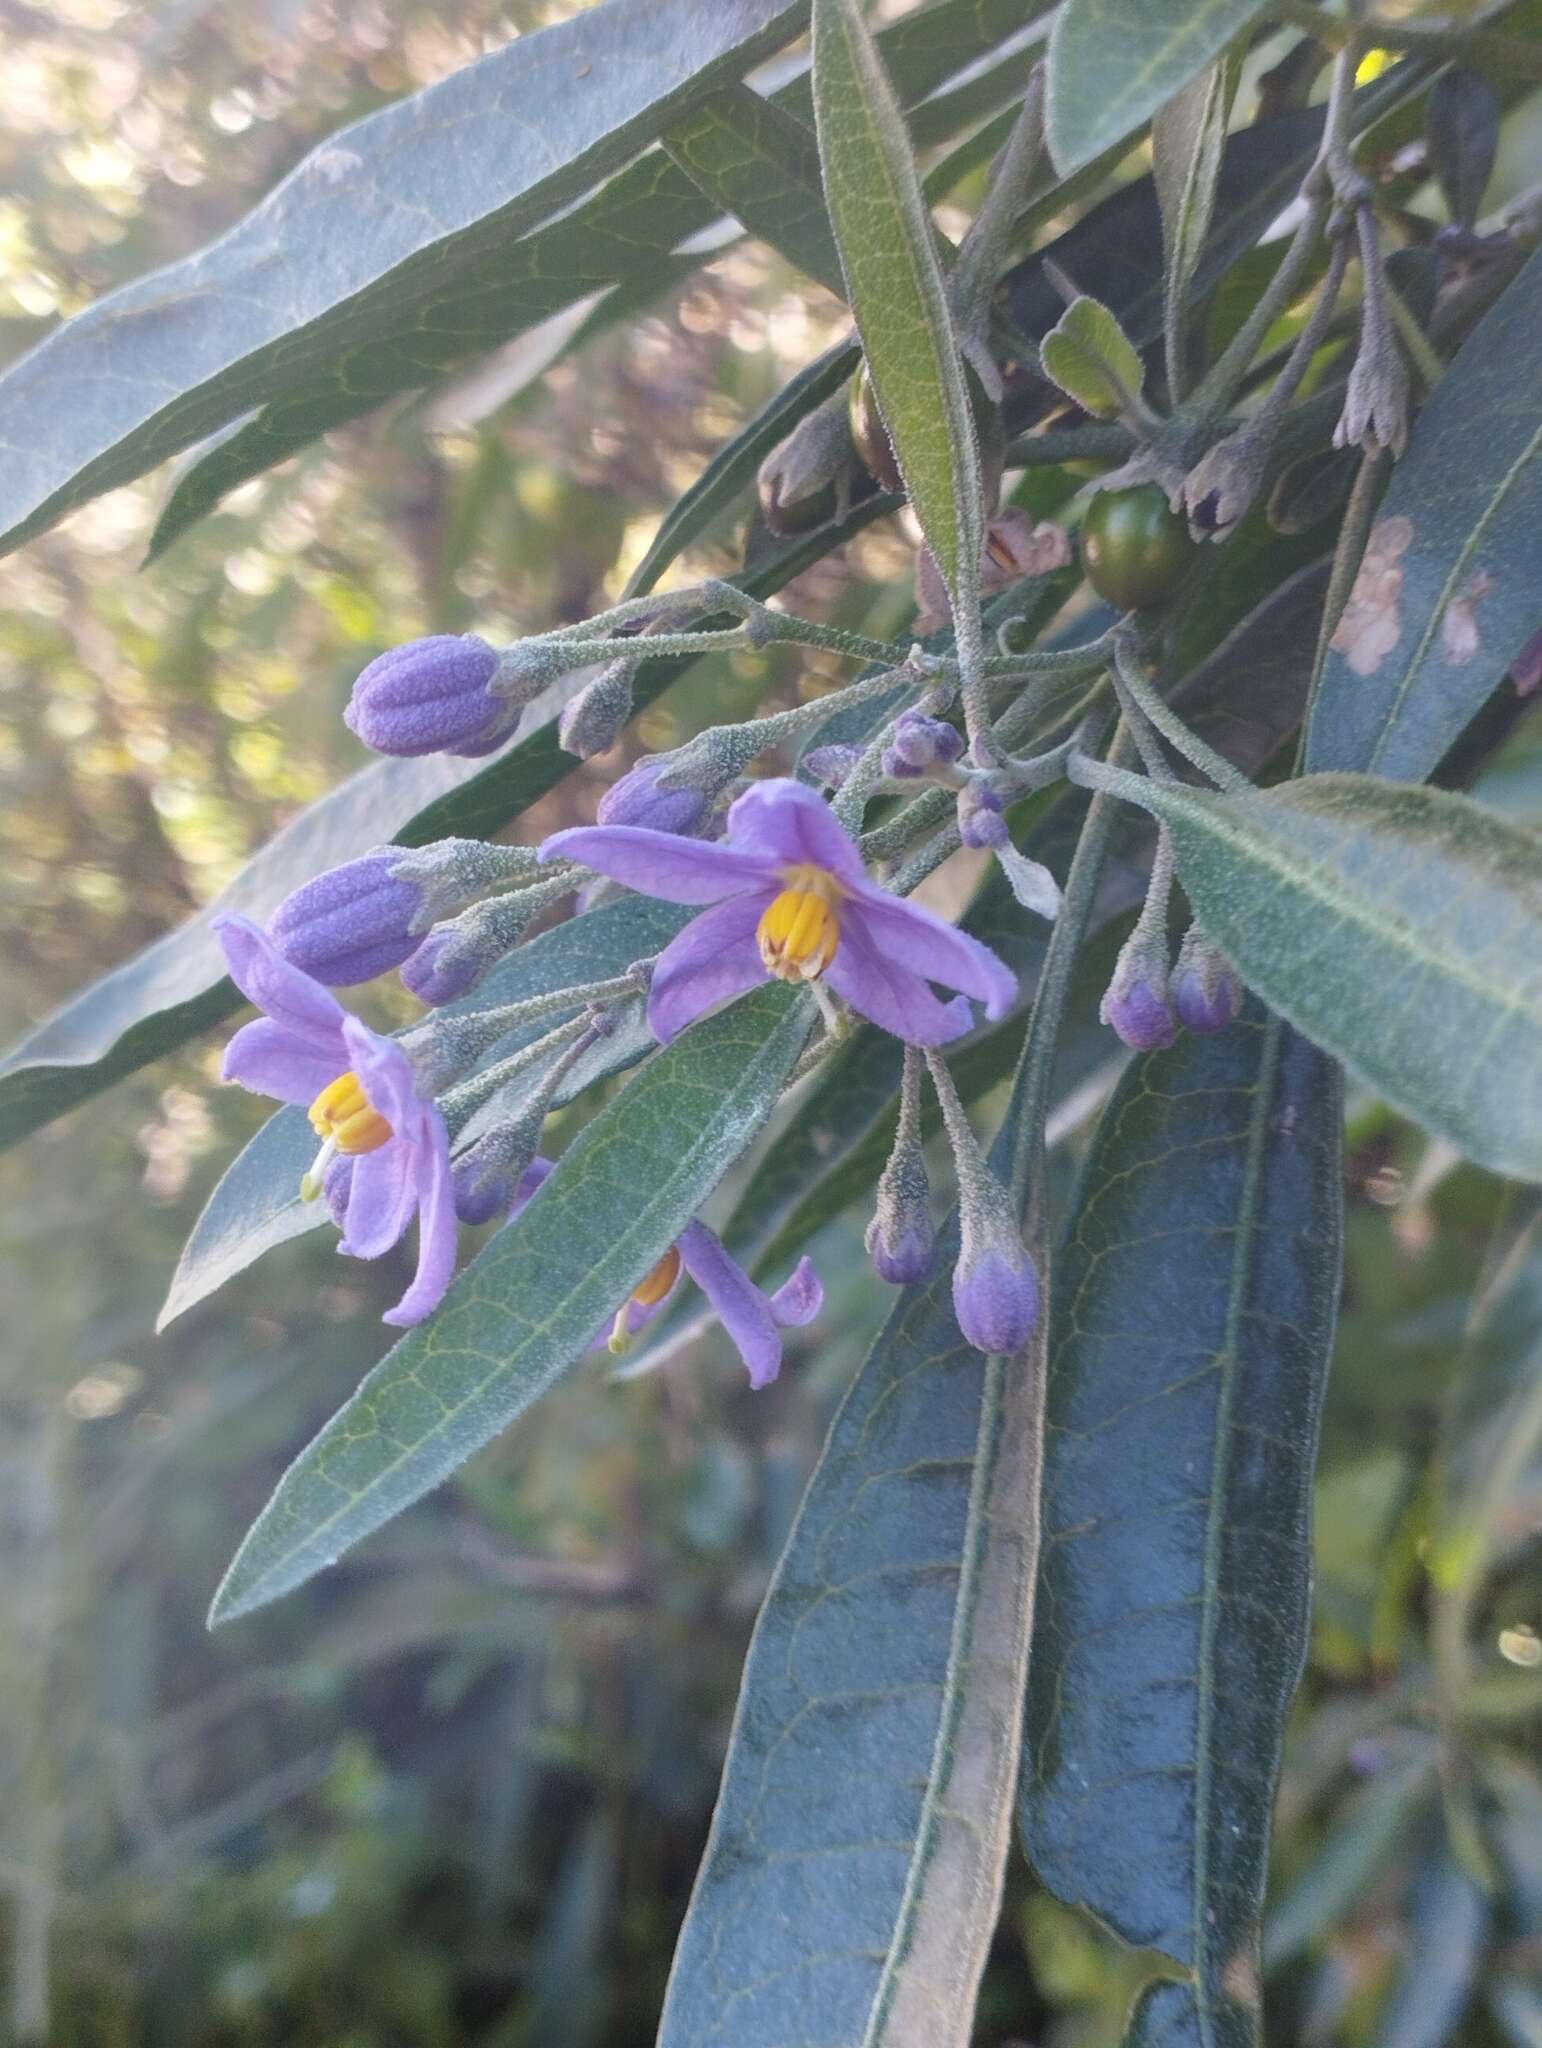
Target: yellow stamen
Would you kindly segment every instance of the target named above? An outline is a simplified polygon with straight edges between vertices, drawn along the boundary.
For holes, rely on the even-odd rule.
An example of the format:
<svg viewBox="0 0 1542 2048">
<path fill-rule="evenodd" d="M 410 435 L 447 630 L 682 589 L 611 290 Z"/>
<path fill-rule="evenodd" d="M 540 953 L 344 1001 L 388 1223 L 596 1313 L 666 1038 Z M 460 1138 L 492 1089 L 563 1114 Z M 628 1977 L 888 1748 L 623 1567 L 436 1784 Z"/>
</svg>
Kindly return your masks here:
<svg viewBox="0 0 1542 2048">
<path fill-rule="evenodd" d="M 680 1270 L 681 1258 L 678 1249 L 672 1247 L 657 1263 L 630 1297 L 641 1307 L 651 1307 L 663 1300 L 675 1283 Z"/>
<path fill-rule="evenodd" d="M 817 866 L 805 864 L 783 870 L 784 887 L 763 913 L 756 931 L 762 962 L 773 977 L 792 982 L 812 980 L 824 972 L 835 955 L 839 943 L 840 929 L 836 906 L 843 892 L 835 876 Z"/>
<path fill-rule="evenodd" d="M 322 1090 L 310 1107 L 309 1120 L 324 1144 L 331 1143 L 344 1155 L 353 1156 L 377 1150 L 391 1139 L 393 1133 L 391 1124 L 370 1104 L 357 1074 L 350 1070 Z"/>
</svg>

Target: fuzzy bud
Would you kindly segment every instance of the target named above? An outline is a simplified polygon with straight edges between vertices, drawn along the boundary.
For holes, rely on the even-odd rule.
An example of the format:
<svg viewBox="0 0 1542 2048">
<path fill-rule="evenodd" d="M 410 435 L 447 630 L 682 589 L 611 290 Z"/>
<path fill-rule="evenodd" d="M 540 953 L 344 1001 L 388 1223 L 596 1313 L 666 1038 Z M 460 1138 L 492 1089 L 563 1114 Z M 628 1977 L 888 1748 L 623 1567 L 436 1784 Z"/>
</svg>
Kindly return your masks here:
<svg viewBox="0 0 1542 2048">
<path fill-rule="evenodd" d="M 1343 409 L 1333 435 L 1334 447 L 1358 446 L 1371 454 L 1387 451 L 1400 456 L 1407 442 L 1409 397 L 1407 377 L 1396 342 L 1389 335 L 1373 346 L 1363 339 L 1348 378 Z"/>
<path fill-rule="evenodd" d="M 862 758 L 864 749 L 859 746 L 842 743 L 829 743 L 810 749 L 802 755 L 800 765 L 812 778 L 832 790 L 839 789 Z"/>
<path fill-rule="evenodd" d="M 972 778 L 958 794 L 958 827 L 962 844 L 973 849 L 993 849 L 1007 844 L 1009 837 L 1002 796 L 981 778 Z"/>
<path fill-rule="evenodd" d="M 518 892 L 478 903 L 454 918 L 435 925 L 402 965 L 400 978 L 411 993 L 428 1006 L 450 1003 L 471 992 L 498 961 L 516 946 L 538 911 L 550 900 L 544 890 Z"/>
<path fill-rule="evenodd" d="M 1233 967 L 1213 941 L 1196 925 L 1191 925 L 1181 944 L 1171 983 L 1171 995 L 1180 1023 L 1193 1033 L 1205 1035 L 1221 1032 L 1235 1020 L 1241 1008 L 1242 987 Z"/>
<path fill-rule="evenodd" d="M 879 1277 L 893 1285 L 906 1286 L 924 1279 L 934 1266 L 935 1234 L 929 1211 L 929 1191 L 922 1150 L 916 1135 L 903 1129 L 877 1186 L 874 1214 L 866 1232 L 865 1243 Z"/>
<path fill-rule="evenodd" d="M 609 750 L 633 713 L 633 680 L 638 664 L 635 657 L 626 657 L 607 664 L 565 707 L 559 720 L 558 735 L 561 747 L 584 761 Z"/>
<path fill-rule="evenodd" d="M 1138 1051 L 1153 1050 L 1173 1045 L 1177 1034 L 1177 1022 L 1169 992 L 1166 949 L 1138 927 L 1118 956 L 1113 977 L 1100 1003 L 1100 1020 L 1115 1032 L 1125 1044 Z"/>
<path fill-rule="evenodd" d="M 269 936 L 287 961 L 328 986 L 347 986 L 366 981 L 399 965 L 417 946 L 415 923 L 424 906 L 421 889 L 393 872 L 401 849 L 380 848 L 306 882 L 282 901 L 268 922 Z"/>
<path fill-rule="evenodd" d="M 453 1187 L 456 1212 L 460 1221 L 477 1226 L 511 1210 L 536 1155 L 546 1112 L 544 1098 L 524 1114 L 492 1129 L 476 1140 L 454 1164 Z"/>
<path fill-rule="evenodd" d="M 902 713 L 884 757 L 884 773 L 891 775 L 913 775 L 922 773 L 939 763 L 952 764 L 960 759 L 964 750 L 964 739 L 953 726 L 915 709 Z"/>
<path fill-rule="evenodd" d="M 759 469 L 757 487 L 762 513 L 769 531 L 781 538 L 808 531 L 841 513 L 849 499 L 856 461 L 850 426 L 847 394 L 844 388 L 804 418 L 790 436 L 771 451 Z"/>
<path fill-rule="evenodd" d="M 598 805 L 597 820 L 602 825 L 638 826 L 690 836 L 699 833 L 714 800 L 708 790 L 694 786 L 674 788 L 660 785 L 677 760 L 674 754 L 645 756 L 604 793 Z"/>
<path fill-rule="evenodd" d="M 954 1271 L 952 1289 L 956 1317 L 965 1339 L 981 1352 L 1007 1356 L 1021 1350 L 1033 1333 L 1040 1313 L 1040 1289 L 1036 1270 L 1010 1210 L 1005 1191 L 992 1181 L 995 1199 L 981 1201 L 982 1189 L 975 1189 L 975 1199 L 963 1205 L 961 1251 Z"/>
<path fill-rule="evenodd" d="M 559 636 L 531 638 L 511 643 L 498 657 L 488 685 L 490 692 L 511 714 L 521 711 L 555 682 L 575 668 L 589 665 L 581 658 L 575 658 Z"/>
<path fill-rule="evenodd" d="M 358 675 L 343 721 L 373 750 L 388 755 L 411 758 L 441 751 L 473 758 L 493 751 L 513 728 L 514 716 L 489 688 L 499 663 L 496 652 L 478 636 L 436 635 L 415 640 L 381 654 Z"/>
</svg>

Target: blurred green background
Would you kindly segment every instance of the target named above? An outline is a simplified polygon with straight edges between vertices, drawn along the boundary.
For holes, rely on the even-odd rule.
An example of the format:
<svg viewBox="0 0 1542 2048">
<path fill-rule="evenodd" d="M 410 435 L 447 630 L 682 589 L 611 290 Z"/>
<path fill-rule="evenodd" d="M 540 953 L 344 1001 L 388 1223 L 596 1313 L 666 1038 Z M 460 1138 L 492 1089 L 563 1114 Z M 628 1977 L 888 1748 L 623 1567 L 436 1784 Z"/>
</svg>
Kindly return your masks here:
<svg viewBox="0 0 1542 2048">
<path fill-rule="evenodd" d="M 210 1638 L 201 1621 L 216 1578 L 283 1465 L 386 1347 L 378 1317 L 403 1275 L 335 1262 L 326 1233 L 284 1248 L 157 1341 L 150 1333 L 181 1242 L 222 1166 L 264 1118 L 264 1103 L 216 1086 L 217 1045 L 155 1066 L 0 1160 L 0 1973 L 0 2040 L 177 2048 L 618 2048 L 651 2040 L 673 1940 L 704 1839 L 748 1630 L 829 1414 L 882 1307 L 849 1221 L 819 1248 L 836 1307 L 773 1391 L 754 1399 L 714 1339 L 656 1376 L 620 1385 L 591 1363 L 432 1500 L 282 1606 Z M 149 573 L 137 568 L 166 478 L 110 495 L 0 567 L 0 1023 L 6 1040 L 214 894 L 277 825 L 363 759 L 338 717 L 354 674 L 380 648 L 428 629 L 511 634 L 583 616 L 620 588 L 659 515 L 721 439 L 840 328 L 837 304 L 752 246 L 703 271 L 685 293 L 540 377 L 515 349 L 454 388 L 364 422 L 238 495 Z M 1279 1876 L 1287 1936 L 1271 2009 L 1278 2040 L 1388 2040 L 1384 1991 L 1424 1948 L 1419 1903 L 1451 1864 L 1478 1889 L 1509 1858 L 1484 1970 L 1518 1999 L 1542 1969 L 1542 1790 L 1533 1770 L 1542 1682 L 1537 1324 L 1542 1258 L 1525 1209 L 1369 1105 L 1355 1109 L 1347 1304 L 1324 1441 L 1316 1640 L 1282 1791 Z M 8 361 L 93 297 L 217 234 L 326 132 L 570 7 L 370 1 L 0 0 L 0 353 Z M 984 2043 L 1112 2044 L 1139 1969 L 1017 1868 L 981 2011 Z M 528 822 L 526 837 L 583 816 L 632 752 L 829 680 L 784 662 L 700 667 L 604 761 L 576 772 Z M 908 596 L 908 548 L 881 528 L 804 587 L 805 606 L 893 627 Z M 1537 818 L 1542 748 L 1522 733 L 1491 793 Z M 1504 2002 L 1461 1997 L 1458 2038 L 1500 2041 Z"/>
</svg>

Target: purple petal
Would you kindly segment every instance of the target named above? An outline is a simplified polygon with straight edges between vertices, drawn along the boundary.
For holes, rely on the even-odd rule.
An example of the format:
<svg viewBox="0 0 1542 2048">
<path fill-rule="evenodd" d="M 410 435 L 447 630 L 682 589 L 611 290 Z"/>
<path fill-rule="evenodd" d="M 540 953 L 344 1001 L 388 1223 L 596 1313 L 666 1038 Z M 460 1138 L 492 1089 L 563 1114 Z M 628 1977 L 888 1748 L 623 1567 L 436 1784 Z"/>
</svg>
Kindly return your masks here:
<svg viewBox="0 0 1542 2048">
<path fill-rule="evenodd" d="M 346 1054 L 341 1050 L 328 1054 L 316 1051 L 310 1042 L 280 1023 L 263 1016 L 238 1030 L 226 1047 L 221 1068 L 221 1078 L 287 1103 L 307 1105 L 345 1069 Z"/>
<path fill-rule="evenodd" d="M 556 1169 L 556 1163 L 538 1155 L 522 1175 L 510 1213 L 511 1218 L 518 1215 Z"/>
<path fill-rule="evenodd" d="M 841 907 L 842 932 L 859 919 L 866 927 L 875 951 L 885 959 L 983 1002 L 988 1018 L 996 1021 L 1008 1013 L 1017 999 L 1018 980 L 993 951 L 974 938 L 912 901 L 897 898 L 867 883 Z"/>
<path fill-rule="evenodd" d="M 706 1226 L 692 1221 L 676 1241 L 685 1267 L 711 1304 L 747 1366 L 751 1387 L 758 1390 L 774 1380 L 780 1369 L 782 1350 L 780 1333 L 770 1302 Z"/>
<path fill-rule="evenodd" d="M 852 884 L 865 879 L 860 853 L 823 798 L 807 786 L 785 777 L 752 784 L 733 804 L 728 815 L 729 845 L 779 867 L 813 864 Z"/>
<path fill-rule="evenodd" d="M 349 1067 L 358 1075 L 368 1102 L 390 1124 L 393 1134 L 401 1139 L 412 1136 L 424 1108 L 418 1095 L 414 1070 L 402 1045 L 375 1032 L 358 1017 L 346 1016 L 342 1032 Z"/>
<path fill-rule="evenodd" d="M 968 1004 L 960 997 L 944 1005 L 916 972 L 878 953 L 862 918 L 847 918 L 842 926 L 839 947 L 825 974 L 828 982 L 857 1011 L 901 1039 L 919 1046 L 947 1043 L 971 1028 Z"/>
<path fill-rule="evenodd" d="M 399 965 L 419 942 L 410 927 L 423 906 L 423 894 L 416 885 L 395 879 L 391 871 L 402 850 L 381 848 L 313 878 L 285 898 L 268 921 L 268 934 L 285 959 L 327 986 L 345 986 L 367 981 Z"/>
<path fill-rule="evenodd" d="M 322 1053 L 341 1052 L 341 1026 L 345 1012 L 335 998 L 313 978 L 286 961 L 267 935 L 247 917 L 231 913 L 216 918 L 213 927 L 223 950 L 232 979 L 247 999 Z M 333 1072 L 343 1072 L 344 1061 Z"/>
<path fill-rule="evenodd" d="M 790 1278 L 769 1297 L 771 1312 L 778 1325 L 784 1327 L 800 1327 L 810 1323 L 819 1313 L 824 1303 L 824 1288 L 811 1260 L 806 1256 L 801 1259 Z"/>
<path fill-rule="evenodd" d="M 417 1162 L 420 1189 L 418 1266 L 411 1286 L 398 1304 L 383 1316 L 384 1323 L 407 1328 L 421 1321 L 438 1306 L 450 1284 L 455 1268 L 458 1239 L 447 1131 L 438 1110 L 430 1107 L 426 1114 L 422 1147 L 428 1158 Z"/>
<path fill-rule="evenodd" d="M 419 1195 L 414 1183 L 414 1147 L 398 1137 L 374 1151 L 356 1156 L 339 1250 L 359 1259 L 377 1259 L 398 1242 L 409 1224 Z"/>
<path fill-rule="evenodd" d="M 764 858 L 713 842 L 688 839 L 672 833 L 638 827 L 598 826 L 561 830 L 542 843 L 541 860 L 563 857 L 578 861 L 639 892 L 681 904 L 710 904 L 747 889 L 774 885 L 780 877 Z"/>
<path fill-rule="evenodd" d="M 773 897 L 763 886 L 750 894 L 738 895 L 702 913 L 668 944 L 655 966 L 649 990 L 648 1013 L 649 1026 L 661 1043 L 667 1043 L 712 1005 L 764 982 L 768 973 L 761 960 L 755 934 L 762 913 Z"/>
</svg>

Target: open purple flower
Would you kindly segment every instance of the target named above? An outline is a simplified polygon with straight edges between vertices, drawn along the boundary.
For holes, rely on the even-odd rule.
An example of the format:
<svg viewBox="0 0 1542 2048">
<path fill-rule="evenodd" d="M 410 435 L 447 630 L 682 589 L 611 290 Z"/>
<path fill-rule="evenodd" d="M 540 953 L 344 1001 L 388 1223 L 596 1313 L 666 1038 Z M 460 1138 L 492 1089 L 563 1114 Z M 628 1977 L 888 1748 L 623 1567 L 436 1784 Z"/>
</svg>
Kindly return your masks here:
<svg viewBox="0 0 1542 2048">
<path fill-rule="evenodd" d="M 641 827 L 601 826 L 565 829 L 543 842 L 541 859 L 573 858 L 640 892 L 683 904 L 709 905 L 661 953 L 650 984 L 649 1022 L 660 1042 L 668 1042 L 714 1003 L 740 994 L 768 977 L 799 983 L 821 977 L 857 1011 L 907 1042 L 934 1046 L 960 1036 L 973 1022 L 965 996 L 980 999 L 992 1020 L 1004 1016 L 1016 997 L 1016 977 L 989 948 L 917 905 L 891 895 L 867 879 L 858 849 L 816 792 L 790 779 L 757 782 L 732 805 L 723 842 L 698 841 Z M 927 985 L 932 980 L 962 992 L 946 1004 Z"/>
<path fill-rule="evenodd" d="M 661 1310 L 677 1287 L 682 1270 L 701 1288 L 742 1357 L 753 1389 L 761 1389 L 777 1377 L 782 1359 L 782 1329 L 809 1324 L 823 1306 L 823 1287 L 809 1258 L 803 1257 L 788 1280 L 769 1296 L 757 1286 L 709 1228 L 693 1220 L 617 1312 L 613 1325 L 595 1339 L 618 1355 Z M 537 1157 L 522 1178 L 510 1215 L 517 1215 L 555 1169 L 552 1161 Z"/>
<path fill-rule="evenodd" d="M 343 1009 L 329 990 L 284 958 L 265 932 L 245 917 L 226 915 L 214 924 L 232 977 L 245 996 L 266 1014 L 238 1030 L 225 1051 L 222 1078 L 288 1103 L 306 1105 L 322 1147 L 301 1188 L 308 1200 L 325 1189 L 342 1231 L 340 1251 L 361 1258 L 378 1258 L 397 1243 L 416 1214 L 420 1223 L 417 1273 L 405 1296 L 382 1319 L 401 1328 L 422 1321 L 442 1299 L 454 1271 L 457 1237 L 446 1126 L 434 1102 L 420 1095 L 411 1063 L 404 1049 Z"/>
</svg>

